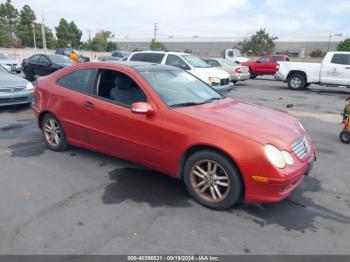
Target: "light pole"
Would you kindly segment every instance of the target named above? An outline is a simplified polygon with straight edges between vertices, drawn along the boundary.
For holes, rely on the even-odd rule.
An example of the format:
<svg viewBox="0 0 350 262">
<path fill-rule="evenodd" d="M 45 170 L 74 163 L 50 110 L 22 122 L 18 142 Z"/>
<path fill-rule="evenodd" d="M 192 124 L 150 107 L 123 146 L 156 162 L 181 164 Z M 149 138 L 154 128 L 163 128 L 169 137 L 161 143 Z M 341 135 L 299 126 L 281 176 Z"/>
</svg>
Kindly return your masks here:
<svg viewBox="0 0 350 262">
<path fill-rule="evenodd" d="M 342 34 L 332 34 L 330 35 L 329 36 L 329 40 L 328 47 L 327 51 L 330 51 L 330 48 L 332 37 L 341 37 L 344 35 Z"/>
<path fill-rule="evenodd" d="M 32 23 L 33 38 L 34 45 L 34 49 L 36 49 L 36 39 L 35 32 L 36 34 L 35 29 L 35 22 Z"/>
</svg>

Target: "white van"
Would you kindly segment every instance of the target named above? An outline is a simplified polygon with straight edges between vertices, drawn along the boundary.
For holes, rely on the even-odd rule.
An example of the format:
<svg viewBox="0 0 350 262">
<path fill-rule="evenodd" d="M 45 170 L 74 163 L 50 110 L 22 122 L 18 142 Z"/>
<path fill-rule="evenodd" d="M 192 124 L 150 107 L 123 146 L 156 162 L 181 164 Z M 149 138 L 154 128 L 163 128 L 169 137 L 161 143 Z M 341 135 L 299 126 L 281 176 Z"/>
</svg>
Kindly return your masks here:
<svg viewBox="0 0 350 262">
<path fill-rule="evenodd" d="M 175 52 L 153 51 L 142 51 L 140 52 L 135 52 L 130 55 L 127 61 L 139 61 L 146 62 L 155 63 L 173 66 L 178 67 L 182 69 L 187 71 L 208 84 L 221 93 L 227 92 L 233 89 L 234 85 L 231 81 L 230 76 L 227 72 L 217 69 L 212 67 L 196 56 L 186 53 Z"/>
</svg>

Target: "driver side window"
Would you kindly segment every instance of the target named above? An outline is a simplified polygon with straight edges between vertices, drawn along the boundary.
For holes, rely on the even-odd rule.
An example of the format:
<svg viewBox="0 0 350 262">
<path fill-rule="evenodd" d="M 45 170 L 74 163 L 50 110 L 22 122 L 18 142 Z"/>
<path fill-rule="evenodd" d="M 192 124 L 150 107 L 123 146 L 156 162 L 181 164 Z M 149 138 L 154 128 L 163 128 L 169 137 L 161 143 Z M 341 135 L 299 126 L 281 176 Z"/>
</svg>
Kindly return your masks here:
<svg viewBox="0 0 350 262">
<path fill-rule="evenodd" d="M 166 65 L 174 66 L 180 68 L 184 69 L 185 70 L 190 70 L 190 69 L 186 63 L 179 57 L 178 56 L 169 54 L 166 60 Z"/>
<path fill-rule="evenodd" d="M 133 103 L 138 102 L 147 102 L 147 97 L 140 87 L 136 83 L 134 80 L 127 75 L 116 71 L 110 70 L 101 70 L 99 74 L 97 87 L 95 92 L 98 96 L 111 101 L 118 104 L 126 107 L 130 107 Z"/>
</svg>

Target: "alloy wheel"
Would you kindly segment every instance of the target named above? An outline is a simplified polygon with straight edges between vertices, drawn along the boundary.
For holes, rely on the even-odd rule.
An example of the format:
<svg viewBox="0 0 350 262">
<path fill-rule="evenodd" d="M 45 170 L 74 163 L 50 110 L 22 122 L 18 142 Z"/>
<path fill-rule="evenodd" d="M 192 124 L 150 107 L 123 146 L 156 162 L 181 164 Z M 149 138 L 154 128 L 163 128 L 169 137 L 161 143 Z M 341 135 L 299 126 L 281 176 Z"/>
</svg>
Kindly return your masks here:
<svg viewBox="0 0 350 262">
<path fill-rule="evenodd" d="M 300 78 L 299 77 L 295 77 L 290 80 L 290 84 L 292 88 L 296 89 L 300 88 L 300 87 L 302 84 L 302 82 Z"/>
<path fill-rule="evenodd" d="M 223 201 L 228 195 L 230 191 L 231 186 L 229 177 L 225 169 L 220 165 L 216 162 L 211 160 L 201 160 L 196 163 L 191 170 L 190 177 L 191 186 L 198 196 L 203 199 L 211 203 L 217 203 Z"/>
<path fill-rule="evenodd" d="M 44 126 L 44 133 L 46 141 L 52 146 L 57 146 L 60 144 L 61 140 L 61 132 L 60 127 L 57 121 L 53 118 L 48 118 Z"/>
</svg>

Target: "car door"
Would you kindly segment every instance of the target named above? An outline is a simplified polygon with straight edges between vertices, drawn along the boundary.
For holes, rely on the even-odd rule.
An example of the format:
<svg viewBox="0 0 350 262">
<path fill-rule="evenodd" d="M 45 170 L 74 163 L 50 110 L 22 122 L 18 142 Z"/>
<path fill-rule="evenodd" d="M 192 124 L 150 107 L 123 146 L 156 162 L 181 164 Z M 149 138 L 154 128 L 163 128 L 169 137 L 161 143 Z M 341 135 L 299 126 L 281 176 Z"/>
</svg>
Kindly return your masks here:
<svg viewBox="0 0 350 262">
<path fill-rule="evenodd" d="M 345 54 L 345 62 L 344 60 L 345 64 L 344 75 L 343 74 L 344 83 L 346 86 L 350 86 L 350 54 Z"/>
<path fill-rule="evenodd" d="M 42 55 L 40 55 L 39 63 L 38 68 L 38 75 L 45 76 L 51 73 L 51 62 L 46 56 Z"/>
<path fill-rule="evenodd" d="M 73 140 L 78 143 L 82 143 L 82 145 L 87 145 L 88 143 L 86 128 L 87 118 L 88 120 L 91 116 L 90 104 L 86 103 L 92 95 L 97 72 L 97 70 L 93 68 L 88 68 L 72 71 L 56 81 L 56 88 L 60 90 L 56 95 L 57 97 L 56 102 L 52 109 L 60 120 L 63 125 L 69 140 Z"/>
<path fill-rule="evenodd" d="M 330 62 L 323 62 L 321 66 L 321 82 L 327 84 L 345 85 L 349 84 L 349 82 L 346 78 L 346 72 L 350 69 L 345 69 L 349 67 L 349 65 L 347 65 L 347 55 L 342 53 L 335 53 L 332 57 Z"/>
<path fill-rule="evenodd" d="M 94 146 L 96 150 L 153 167 L 158 167 L 161 154 L 161 135 L 159 131 L 161 126 L 160 117 L 157 105 L 153 101 L 147 94 L 142 87 L 141 77 L 136 77 L 124 71 L 108 70 L 108 72 L 113 72 L 118 77 L 122 75 L 131 78 L 132 80 L 143 94 L 143 102 L 147 101 L 154 109 L 154 113 L 149 116 L 141 114 L 136 114 L 131 111 L 131 105 L 114 100 L 107 94 L 111 92 L 102 92 L 106 88 L 112 89 L 117 87 L 111 87 L 109 83 L 113 83 L 113 79 L 109 82 L 104 79 L 104 73 L 108 69 L 101 69 L 99 72 L 94 97 L 91 97 L 85 102 L 91 104 L 89 118 L 87 121 L 87 131 L 90 144 Z"/>
<path fill-rule="evenodd" d="M 39 63 L 40 59 L 40 55 L 35 55 L 31 57 L 30 57 L 28 61 L 27 67 L 36 75 L 39 75 L 40 70 L 39 69 L 40 64 Z"/>
<path fill-rule="evenodd" d="M 256 69 L 256 73 L 261 74 L 269 74 L 269 68 L 268 70 L 269 62 L 269 57 L 265 56 L 260 58 L 259 58 L 257 62 L 256 63 L 255 67 Z"/>
</svg>

